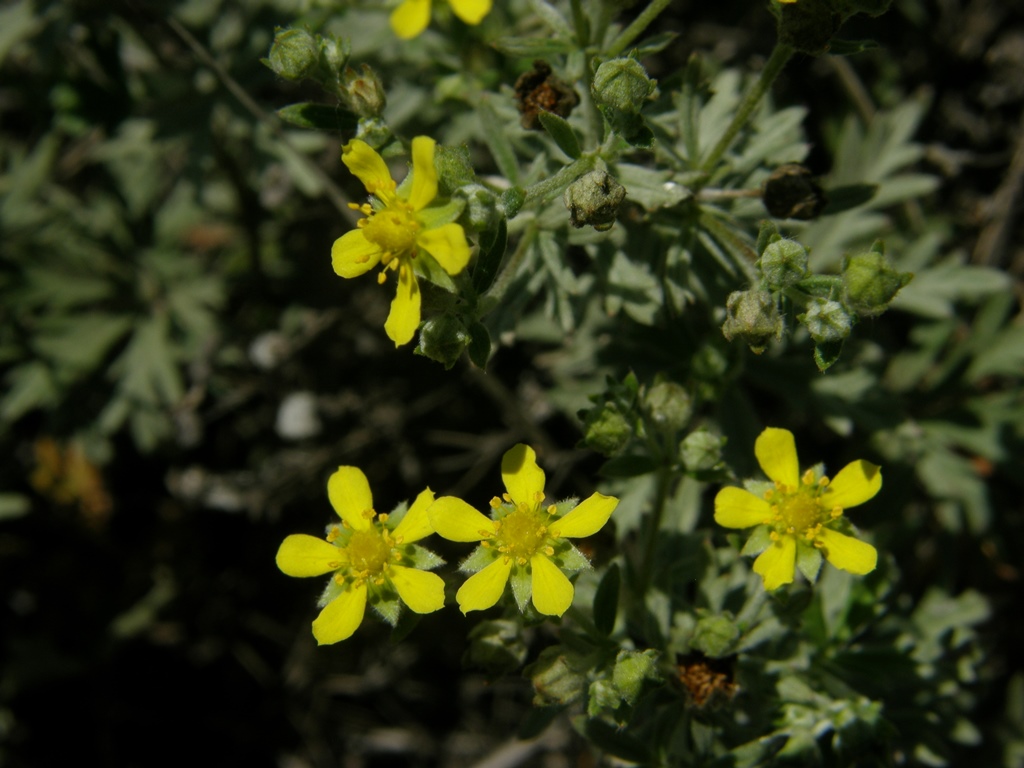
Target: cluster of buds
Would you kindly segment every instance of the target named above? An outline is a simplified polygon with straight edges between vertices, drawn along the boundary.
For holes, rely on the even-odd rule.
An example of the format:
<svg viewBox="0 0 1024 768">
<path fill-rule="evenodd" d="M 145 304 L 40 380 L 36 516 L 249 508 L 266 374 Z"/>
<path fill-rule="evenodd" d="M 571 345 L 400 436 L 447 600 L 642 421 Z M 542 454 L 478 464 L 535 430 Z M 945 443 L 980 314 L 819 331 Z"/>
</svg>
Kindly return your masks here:
<svg viewBox="0 0 1024 768">
<path fill-rule="evenodd" d="M 761 254 L 756 264 L 760 277 L 759 284 L 751 289 L 733 292 L 728 298 L 722 332 L 728 340 L 741 339 L 757 354 L 763 352 L 771 341 L 781 339 L 787 325 L 782 306 L 794 306 L 802 310 L 794 319 L 804 325 L 816 345 L 815 358 L 820 369 L 825 370 L 838 358 L 839 348 L 860 318 L 876 316 L 884 312 L 899 292 L 912 279 L 912 274 L 899 272 L 885 255 L 883 243 L 877 241 L 868 252 L 844 257 L 841 275 L 817 275 L 808 270 L 808 252 L 797 241 L 781 238 L 773 224 L 765 222 L 759 238 Z"/>
</svg>

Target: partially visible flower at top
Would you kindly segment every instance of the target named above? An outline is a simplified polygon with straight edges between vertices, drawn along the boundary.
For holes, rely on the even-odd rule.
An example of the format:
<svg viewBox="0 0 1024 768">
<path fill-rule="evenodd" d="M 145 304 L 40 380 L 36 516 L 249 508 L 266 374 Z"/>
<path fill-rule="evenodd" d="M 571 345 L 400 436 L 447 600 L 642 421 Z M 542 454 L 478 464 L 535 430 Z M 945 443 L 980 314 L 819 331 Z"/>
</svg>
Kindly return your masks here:
<svg viewBox="0 0 1024 768">
<path fill-rule="evenodd" d="M 318 644 L 332 644 L 349 638 L 362 622 L 368 601 L 392 626 L 397 620 L 401 600 L 414 612 L 424 614 L 440 610 L 444 601 L 444 584 L 440 576 L 425 571 L 444 562 L 433 553 L 413 543 L 433 533 L 426 511 L 435 499 L 429 488 L 421 492 L 401 519 L 374 512 L 371 492 L 365 475 L 357 467 L 341 466 L 328 480 L 328 496 L 342 523 L 328 526 L 326 540 L 303 534 L 289 535 L 280 546 L 276 558 L 279 569 L 288 576 L 312 577 L 334 572 L 319 602 L 323 609 L 311 626 Z"/>
<path fill-rule="evenodd" d="M 863 460 L 851 462 L 831 480 L 811 469 L 800 475 L 794 436 L 787 430 L 767 427 L 755 441 L 755 454 L 762 469 L 775 486 L 759 496 L 741 488 L 727 487 L 719 491 L 715 499 L 715 521 L 726 528 L 742 529 L 759 526 L 744 547 L 744 554 L 759 554 L 753 569 L 762 577 L 766 590 L 773 590 L 794 580 L 796 566 L 812 581 L 816 576 L 823 555 L 833 566 L 857 575 L 867 574 L 877 566 L 877 551 L 873 546 L 838 531 L 843 525 L 842 510 L 867 502 L 877 494 L 882 484 L 880 467 Z"/>
<path fill-rule="evenodd" d="M 404 0 L 392 13 L 390 19 L 391 26 L 396 35 L 403 39 L 411 39 L 422 33 L 428 25 L 431 14 L 431 0 Z M 453 12 L 464 22 L 469 25 L 479 25 L 491 10 L 493 0 L 448 0 Z"/>
<path fill-rule="evenodd" d="M 342 160 L 349 169 L 364 185 L 372 200 L 364 205 L 349 204 L 354 209 L 360 211 L 367 217 L 358 221 L 358 228 L 347 233 L 335 241 L 332 248 L 332 261 L 335 272 L 344 279 L 360 276 L 380 264 L 384 266 L 377 280 L 383 284 L 388 270 L 398 271 L 398 286 L 384 330 L 397 347 L 411 341 L 420 322 L 421 297 L 413 260 L 427 254 L 449 275 L 456 275 L 466 267 L 471 255 L 463 227 L 453 222 L 461 210 L 459 206 L 427 207 L 437 196 L 438 178 L 434 160 L 435 142 L 430 137 L 420 136 L 412 140 L 412 175 L 399 188 L 380 155 L 365 142 L 355 138 L 343 147 Z"/>
<path fill-rule="evenodd" d="M 501 470 L 507 493 L 491 500 L 492 518 L 487 517 L 460 499 L 453 497 L 441 497 L 428 509 L 431 522 L 438 534 L 454 542 L 482 542 L 460 567 L 473 575 L 460 588 L 456 597 L 462 612 L 487 609 L 500 599 L 509 580 L 519 609 L 524 610 L 531 599 L 538 613 L 560 617 L 572 604 L 574 587 L 562 571 L 575 572 L 589 567 L 589 561 L 567 539 L 591 536 L 603 527 L 618 503 L 617 498 L 595 493 L 578 505 L 571 501 L 543 507 L 545 476 L 537 464 L 535 452 L 529 446 L 518 444 L 503 455 Z"/>
</svg>

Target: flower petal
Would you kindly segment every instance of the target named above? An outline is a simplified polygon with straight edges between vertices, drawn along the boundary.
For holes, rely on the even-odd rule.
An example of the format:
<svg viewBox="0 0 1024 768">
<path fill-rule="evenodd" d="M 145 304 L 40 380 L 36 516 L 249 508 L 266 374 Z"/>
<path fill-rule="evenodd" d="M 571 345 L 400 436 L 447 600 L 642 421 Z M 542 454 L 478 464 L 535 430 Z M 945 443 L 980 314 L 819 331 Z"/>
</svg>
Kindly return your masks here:
<svg viewBox="0 0 1024 768">
<path fill-rule="evenodd" d="M 402 543 L 412 543 L 434 533 L 427 511 L 435 500 L 433 492 L 428 488 L 419 494 L 405 515 L 392 532 L 394 537 Z"/>
<path fill-rule="evenodd" d="M 429 253 L 448 274 L 453 275 L 460 273 L 466 266 L 470 258 L 470 250 L 462 226 L 454 223 L 449 223 L 438 227 L 421 231 L 417 237 L 417 245 Z"/>
<path fill-rule="evenodd" d="M 524 444 L 518 444 L 504 454 L 501 465 L 501 472 L 505 486 L 514 504 L 524 503 L 533 507 L 543 500 L 545 473 L 537 466 L 535 450 Z"/>
<path fill-rule="evenodd" d="M 435 142 L 432 138 L 425 136 L 418 136 L 413 139 L 411 148 L 412 160 L 412 187 L 408 202 L 415 212 L 427 206 L 437 195 L 438 180 L 435 162 Z"/>
<path fill-rule="evenodd" d="M 538 612 L 546 615 L 561 616 L 571 605 L 574 595 L 574 589 L 571 582 L 553 562 L 546 556 L 542 554 L 536 554 L 531 558 L 532 580 L 532 600 Z"/>
<path fill-rule="evenodd" d="M 331 644 L 344 640 L 351 636 L 360 625 L 364 617 L 367 598 L 367 589 L 364 582 L 356 586 L 352 586 L 344 591 L 324 608 L 312 624 L 313 633 L 319 645 Z"/>
<path fill-rule="evenodd" d="M 281 544 L 276 556 L 276 563 L 280 570 L 287 575 L 295 577 L 308 577 L 319 576 L 338 569 L 343 565 L 346 559 L 344 551 L 322 539 L 303 534 L 294 534 L 288 536 Z"/>
<path fill-rule="evenodd" d="M 342 148 L 342 161 L 348 168 L 363 184 L 369 194 L 374 195 L 384 200 L 390 197 L 396 185 L 387 166 L 381 156 L 367 143 L 359 139 L 352 139 Z"/>
<path fill-rule="evenodd" d="M 835 567 L 856 575 L 864 575 L 874 570 L 877 564 L 877 550 L 871 545 L 841 533 L 825 528 L 820 531 L 817 538 L 822 542 L 826 559 Z"/>
<path fill-rule="evenodd" d="M 861 460 L 852 462 L 845 467 L 834 477 L 821 498 L 822 505 L 828 509 L 839 508 L 844 509 L 856 506 L 873 498 L 881 490 L 882 480 L 880 467 L 866 461 Z"/>
<path fill-rule="evenodd" d="M 398 347 L 411 341 L 419 324 L 421 315 L 421 296 L 416 276 L 408 264 L 402 263 L 398 270 L 399 276 L 397 291 L 384 327 L 388 336 Z"/>
<path fill-rule="evenodd" d="M 448 0 L 455 14 L 465 23 L 471 25 L 477 25 L 485 18 L 490 11 L 492 4 L 491 0 Z"/>
<path fill-rule="evenodd" d="M 438 575 L 413 568 L 392 565 L 388 571 L 390 580 L 404 603 L 413 611 L 420 614 L 430 613 L 440 609 L 444 603 L 444 582 Z"/>
<path fill-rule="evenodd" d="M 735 487 L 727 487 L 720 490 L 715 498 L 714 504 L 715 508 L 714 519 L 721 526 L 733 529 L 743 529 L 764 523 L 772 517 L 771 506 L 767 501 L 741 488 Z"/>
<path fill-rule="evenodd" d="M 329 499 L 336 513 L 354 530 L 368 530 L 371 524 L 373 505 L 372 497 L 367 478 L 361 470 L 352 466 L 341 466 L 328 480 L 328 493 Z"/>
<path fill-rule="evenodd" d="M 558 538 L 580 538 L 593 535 L 605 525 L 619 502 L 618 498 L 604 495 L 599 493 L 594 493 L 561 518 L 552 523 L 549 529 L 552 536 Z"/>
<path fill-rule="evenodd" d="M 378 264 L 383 252 L 379 246 L 367 240 L 361 229 L 356 229 L 346 233 L 335 241 L 332 247 L 332 265 L 336 274 L 344 278 L 353 278 L 364 274 Z"/>
<path fill-rule="evenodd" d="M 458 591 L 456 597 L 461 611 L 465 614 L 473 610 L 483 610 L 491 607 L 500 599 L 508 580 L 512 565 L 511 559 L 500 558 L 469 578 Z"/>
<path fill-rule="evenodd" d="M 406 0 L 390 15 L 390 23 L 393 30 L 398 37 L 404 39 L 411 39 L 421 34 L 429 22 L 431 9 L 431 0 Z"/>
<path fill-rule="evenodd" d="M 429 507 L 428 514 L 430 522 L 436 532 L 445 539 L 458 542 L 471 542 L 480 541 L 490 536 L 494 530 L 494 521 L 484 515 L 459 498 L 449 496 L 439 498 Z"/>
<path fill-rule="evenodd" d="M 755 560 L 753 568 L 754 572 L 762 576 L 765 589 L 771 591 L 783 585 L 793 582 L 795 571 L 796 543 L 792 536 L 782 536 L 770 546 Z"/>
<path fill-rule="evenodd" d="M 794 488 L 799 486 L 800 480 L 798 458 L 793 434 L 789 430 L 774 428 L 766 428 L 755 441 L 755 454 L 762 469 L 769 478 L 775 482 Z"/>
</svg>

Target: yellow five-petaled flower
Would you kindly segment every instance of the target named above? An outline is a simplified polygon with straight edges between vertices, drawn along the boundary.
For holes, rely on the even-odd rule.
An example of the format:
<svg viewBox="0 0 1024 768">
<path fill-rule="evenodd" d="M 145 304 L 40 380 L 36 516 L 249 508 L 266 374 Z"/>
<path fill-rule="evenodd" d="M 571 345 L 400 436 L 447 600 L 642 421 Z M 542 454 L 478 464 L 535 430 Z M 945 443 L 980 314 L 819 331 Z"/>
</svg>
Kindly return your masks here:
<svg viewBox="0 0 1024 768">
<path fill-rule="evenodd" d="M 428 24 L 431 16 L 431 0 L 404 0 L 390 17 L 391 26 L 396 35 L 403 39 L 411 39 L 422 33 Z M 453 11 L 465 24 L 478 25 L 491 10 L 492 0 L 448 0 Z"/>
<path fill-rule="evenodd" d="M 820 551 L 832 566 L 861 576 L 873 570 L 877 562 L 877 551 L 873 546 L 838 531 L 843 510 L 866 502 L 877 494 L 882 484 L 880 467 L 863 460 L 851 462 L 830 481 L 826 476 L 817 477 L 813 469 L 800 474 L 794 437 L 787 429 L 767 428 L 755 442 L 755 454 L 763 471 L 775 485 L 761 497 L 737 487 L 723 488 L 715 497 L 715 520 L 723 527 L 741 529 L 764 525 L 769 533 L 765 547 L 754 563 L 754 571 L 762 577 L 766 589 L 772 590 L 793 581 L 799 550 L 812 547 Z"/>
<path fill-rule="evenodd" d="M 483 542 L 463 565 L 463 570 L 476 571 L 459 589 L 456 598 L 463 613 L 489 608 L 499 600 L 511 578 L 515 597 L 522 610 L 530 600 L 540 614 L 560 616 L 570 607 L 575 589 L 562 570 L 576 571 L 589 566 L 588 560 L 566 539 L 591 536 L 604 526 L 618 503 L 617 498 L 595 493 L 560 517 L 557 504 L 543 507 L 545 475 L 538 465 L 532 448 L 520 443 L 504 454 L 501 470 L 507 493 L 491 501 L 493 520 L 456 497 L 438 498 L 428 511 L 432 525 L 441 537 L 460 542 Z"/>
<path fill-rule="evenodd" d="M 411 184 L 396 185 L 380 155 L 365 142 L 354 138 L 343 148 L 342 161 L 364 185 L 371 198 L 371 203 L 350 206 L 366 215 L 358 223 L 358 228 L 345 234 L 332 245 L 332 261 L 335 272 L 345 279 L 360 276 L 380 264 L 384 266 L 378 280 L 383 283 L 388 269 L 398 273 L 398 287 L 384 328 L 397 347 L 411 341 L 420 322 L 421 297 L 413 260 L 426 254 L 450 275 L 456 275 L 466 267 L 470 258 L 470 250 L 462 226 L 446 220 L 445 209 L 426 208 L 437 197 L 438 181 L 434 160 L 435 141 L 422 135 L 413 139 Z M 408 195 L 403 194 L 408 185 Z"/>
<path fill-rule="evenodd" d="M 439 610 L 444 603 L 444 582 L 439 576 L 419 569 L 439 565 L 441 559 L 413 543 L 434 532 L 426 512 L 435 497 L 429 489 L 422 491 L 397 525 L 391 522 L 387 514 L 378 514 L 373 510 L 372 495 L 365 475 L 357 467 L 341 466 L 328 481 L 328 496 L 342 524 L 329 526 L 326 540 L 303 534 L 290 535 L 282 543 L 276 557 L 277 566 L 288 576 L 311 577 L 334 572 L 320 603 L 323 609 L 312 625 L 313 633 L 319 644 L 335 643 L 350 637 L 362 622 L 368 600 L 379 608 L 390 604 L 397 611 L 398 598 L 416 613 L 424 614 Z"/>
</svg>

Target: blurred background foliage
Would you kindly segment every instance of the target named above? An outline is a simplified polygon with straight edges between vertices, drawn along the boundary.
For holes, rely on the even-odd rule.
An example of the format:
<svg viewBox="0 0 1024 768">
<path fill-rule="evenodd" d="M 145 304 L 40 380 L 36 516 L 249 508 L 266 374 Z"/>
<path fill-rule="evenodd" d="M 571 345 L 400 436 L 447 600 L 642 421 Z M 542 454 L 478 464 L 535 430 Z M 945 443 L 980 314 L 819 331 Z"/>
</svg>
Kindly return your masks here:
<svg viewBox="0 0 1024 768">
<path fill-rule="evenodd" d="M 0 467 L 0 765 L 43 766 L 74 755 L 95 765 L 231 764 L 313 766 L 569 764 L 587 750 L 570 728 L 553 726 L 536 742 L 515 742 L 520 726 L 540 731 L 530 681 L 461 669 L 473 623 L 449 608 L 424 620 L 412 643 L 389 644 L 386 628 L 370 621 L 345 645 L 317 650 L 308 631 L 316 596 L 272 566 L 282 536 L 329 520 L 324 481 L 334 466 L 354 463 L 365 471 L 383 510 L 423 489 L 489 499 L 499 456 L 517 440 L 536 446 L 553 495 L 590 494 L 598 481 L 624 499 L 615 521 L 621 538 L 634 530 L 657 479 L 657 466 L 629 461 L 634 441 L 608 462 L 577 447 L 585 428 L 578 411 L 607 405 L 635 423 L 651 418 L 646 393 L 660 379 L 687 383 L 694 418 L 669 441 L 661 462 L 687 473 L 669 492 L 683 513 L 662 543 L 684 553 L 674 569 L 654 575 L 676 617 L 665 627 L 646 614 L 630 618 L 680 654 L 740 655 L 747 686 L 773 691 L 770 705 L 739 698 L 744 719 L 727 762 L 710 762 L 719 713 L 674 698 L 637 703 L 637 733 L 619 735 L 591 719 L 587 739 L 612 755 L 644 761 L 644 736 L 674 729 L 677 764 L 883 763 L 1024 765 L 1024 631 L 1020 595 L 1024 437 L 1021 184 L 1024 179 L 1024 12 L 989 0 L 898 0 L 883 22 L 859 21 L 843 33 L 882 44 L 855 57 L 794 58 L 721 187 L 758 187 L 773 163 L 803 160 L 828 189 L 877 184 L 870 202 L 787 230 L 810 250 L 812 269 L 837 271 L 842 256 L 882 236 L 899 269 L 916 273 L 885 318 L 863 321 L 829 373 L 816 373 L 806 332 L 758 357 L 724 340 L 710 316 L 683 312 L 688 305 L 722 306 L 751 246 L 703 231 L 684 241 L 669 237 L 680 198 L 641 153 L 614 167 L 634 206 L 607 236 L 564 227 L 526 239 L 520 298 L 486 318 L 498 348 L 485 373 L 464 360 L 451 371 L 390 344 L 381 331 L 388 298 L 375 286 L 337 280 L 327 259 L 332 241 L 352 225 L 346 202 L 363 194 L 338 161 L 345 136 L 303 131 L 276 118 L 279 106 L 323 98 L 315 88 L 283 81 L 262 65 L 278 25 L 299 24 L 352 36 L 353 59 L 385 70 L 390 129 L 469 145 L 478 175 L 497 173 L 501 151 L 476 137 L 481 111 L 511 125 L 509 144 L 527 158 L 544 136 L 518 131 L 510 89 L 532 54 L 500 44 L 502 11 L 477 33 L 453 23 L 401 44 L 372 4 L 316 1 L 112 3 L 13 0 L 0 8 L 0 438 L 6 460 Z M 839 575 L 772 608 L 738 600 L 749 565 L 711 546 L 709 482 L 728 478 L 716 449 L 740 477 L 755 474 L 750 445 L 766 423 L 796 430 L 802 454 L 836 466 L 865 456 L 885 466 L 885 494 L 856 517 L 887 556 L 884 567 L 860 583 Z M 655 29 L 679 36 L 644 62 L 662 91 L 646 112 L 659 168 L 685 175 L 689 137 L 674 133 L 685 98 L 695 99 L 710 137 L 774 43 L 772 19 L 758 3 L 676 1 Z M 756 231 L 761 201 L 743 198 L 703 208 Z M 650 264 L 635 259 L 645 237 L 665 256 L 668 296 Z M 515 638 L 535 654 L 553 643 L 551 631 L 533 627 Z M 818 629 L 796 643 L 783 630 L 798 613 Z M 738 618 L 736 631 L 700 623 L 723 612 Z M 538 163 L 525 171 L 533 181 L 555 170 Z M 884 758 L 860 747 L 895 742 Z M 556 203 L 538 217 L 568 216 Z"/>
</svg>

